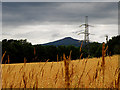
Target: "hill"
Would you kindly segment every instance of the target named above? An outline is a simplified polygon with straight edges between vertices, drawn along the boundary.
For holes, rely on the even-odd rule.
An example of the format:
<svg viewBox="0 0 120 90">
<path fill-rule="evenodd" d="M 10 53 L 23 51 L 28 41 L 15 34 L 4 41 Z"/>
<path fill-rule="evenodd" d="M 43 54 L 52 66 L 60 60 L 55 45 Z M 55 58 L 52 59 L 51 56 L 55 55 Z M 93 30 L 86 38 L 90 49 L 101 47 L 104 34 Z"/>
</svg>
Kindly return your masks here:
<svg viewBox="0 0 120 90">
<path fill-rule="evenodd" d="M 78 47 L 81 45 L 82 41 L 81 39 L 81 41 L 76 39 L 74 39 L 70 37 L 65 37 L 65 38 L 52 42 L 46 43 L 41 45 L 51 45 L 58 46 L 63 45 L 67 46 L 72 45 Z M 83 43 L 83 47 L 85 45 L 84 41 Z"/>
</svg>

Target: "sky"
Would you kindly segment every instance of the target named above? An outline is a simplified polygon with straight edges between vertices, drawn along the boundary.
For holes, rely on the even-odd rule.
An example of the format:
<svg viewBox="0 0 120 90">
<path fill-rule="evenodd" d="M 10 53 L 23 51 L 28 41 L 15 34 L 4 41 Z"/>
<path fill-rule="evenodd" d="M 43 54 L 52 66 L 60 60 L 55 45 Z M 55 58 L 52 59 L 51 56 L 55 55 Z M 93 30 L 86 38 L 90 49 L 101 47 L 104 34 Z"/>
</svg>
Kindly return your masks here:
<svg viewBox="0 0 120 90">
<path fill-rule="evenodd" d="M 83 27 L 79 27 L 80 25 L 85 23 L 85 16 L 88 16 L 88 23 L 94 27 L 89 27 L 89 32 L 92 34 L 96 34 L 94 35 L 90 35 L 90 41 L 103 42 L 105 42 L 105 37 L 106 33 L 109 37 L 110 40 L 111 38 L 111 37 L 119 35 L 118 34 L 118 3 L 116 2 L 3 2 L 2 5 L 2 39 L 26 39 L 33 44 L 41 44 L 50 42 L 61 39 L 65 37 L 71 37 L 75 39 L 82 40 L 84 39 L 84 35 L 78 35 L 74 32 L 83 30 L 84 32 L 84 25 Z M 71 1 L 73 0 L 68 0 Z"/>
</svg>

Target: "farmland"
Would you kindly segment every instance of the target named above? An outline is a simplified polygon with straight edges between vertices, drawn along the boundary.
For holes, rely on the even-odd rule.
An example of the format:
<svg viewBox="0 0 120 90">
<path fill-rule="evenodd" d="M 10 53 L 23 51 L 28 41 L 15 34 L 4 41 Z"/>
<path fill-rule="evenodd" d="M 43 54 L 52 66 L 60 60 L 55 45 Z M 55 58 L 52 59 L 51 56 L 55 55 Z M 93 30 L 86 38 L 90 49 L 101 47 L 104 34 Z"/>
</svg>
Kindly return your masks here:
<svg viewBox="0 0 120 90">
<path fill-rule="evenodd" d="M 26 63 L 8 64 L 2 64 L 2 88 L 65 88 L 65 83 L 66 85 L 65 78 L 65 70 L 64 61 L 59 61 L 61 62 L 44 62 L 30 63 Z M 69 66 L 69 84 L 70 82 L 69 88 L 117 88 L 119 87 L 119 83 L 118 82 L 120 77 L 119 76 L 119 69 L 118 64 L 120 55 L 114 55 L 110 57 L 109 56 L 105 57 L 105 66 L 103 70 L 102 65 L 102 57 L 100 58 L 84 58 L 80 60 L 74 60 L 70 61 Z"/>
</svg>

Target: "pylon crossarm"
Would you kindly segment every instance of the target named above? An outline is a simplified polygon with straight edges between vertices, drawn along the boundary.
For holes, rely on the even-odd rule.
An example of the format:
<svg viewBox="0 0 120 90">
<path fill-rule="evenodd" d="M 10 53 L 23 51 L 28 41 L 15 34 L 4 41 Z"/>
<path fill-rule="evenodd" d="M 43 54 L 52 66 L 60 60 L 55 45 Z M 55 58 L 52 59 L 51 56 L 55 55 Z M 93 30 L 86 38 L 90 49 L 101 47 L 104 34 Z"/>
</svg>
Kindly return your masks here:
<svg viewBox="0 0 120 90">
<path fill-rule="evenodd" d="M 78 27 L 81 27 L 84 25 L 85 26 L 95 27 L 94 26 L 86 24 L 83 24 Z"/>
<path fill-rule="evenodd" d="M 82 27 L 84 25 L 85 26 L 87 24 L 83 24 L 78 27 Z"/>
<path fill-rule="evenodd" d="M 96 35 L 94 34 L 90 34 L 89 32 L 89 35 Z"/>
<path fill-rule="evenodd" d="M 82 25 L 78 26 L 80 27 L 84 26 Z"/>
<path fill-rule="evenodd" d="M 93 27 L 95 26 L 89 25 L 87 26 Z"/>
<path fill-rule="evenodd" d="M 78 34 L 78 35 L 82 34 L 86 34 L 83 32 L 79 33 Z"/>
<path fill-rule="evenodd" d="M 80 32 L 82 33 L 78 33 L 78 35 L 83 34 L 92 35 L 96 35 L 94 34 L 86 33 L 84 32 Z"/>
<path fill-rule="evenodd" d="M 72 32 L 75 33 L 79 33 L 85 30 L 81 30 L 81 31 Z"/>
</svg>

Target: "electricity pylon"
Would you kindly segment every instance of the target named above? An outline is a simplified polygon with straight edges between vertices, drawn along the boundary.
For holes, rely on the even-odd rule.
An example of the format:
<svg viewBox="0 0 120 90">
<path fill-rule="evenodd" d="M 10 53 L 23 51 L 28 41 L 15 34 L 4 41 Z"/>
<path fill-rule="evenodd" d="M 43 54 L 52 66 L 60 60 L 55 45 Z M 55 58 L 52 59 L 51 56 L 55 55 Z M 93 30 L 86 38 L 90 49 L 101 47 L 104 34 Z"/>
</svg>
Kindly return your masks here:
<svg viewBox="0 0 120 90">
<path fill-rule="evenodd" d="M 85 16 L 85 24 L 80 25 L 79 27 L 85 26 L 85 30 L 81 32 L 82 31 L 79 31 L 75 32 L 79 34 L 77 35 L 84 34 L 84 39 L 85 45 L 89 43 L 89 35 L 93 35 L 95 34 L 90 34 L 89 31 L 89 26 L 94 27 L 88 24 L 88 16 Z M 88 44 L 88 55 L 90 55 L 89 46 Z"/>
<path fill-rule="evenodd" d="M 85 24 L 80 25 L 79 27 L 85 26 L 85 31 L 83 32 L 78 33 L 78 35 L 83 34 L 84 34 L 84 40 L 85 44 L 88 43 L 89 43 L 89 35 L 93 35 L 95 34 L 90 34 L 89 31 L 89 26 L 94 27 L 88 24 L 88 16 L 86 16 L 85 19 Z"/>
</svg>

